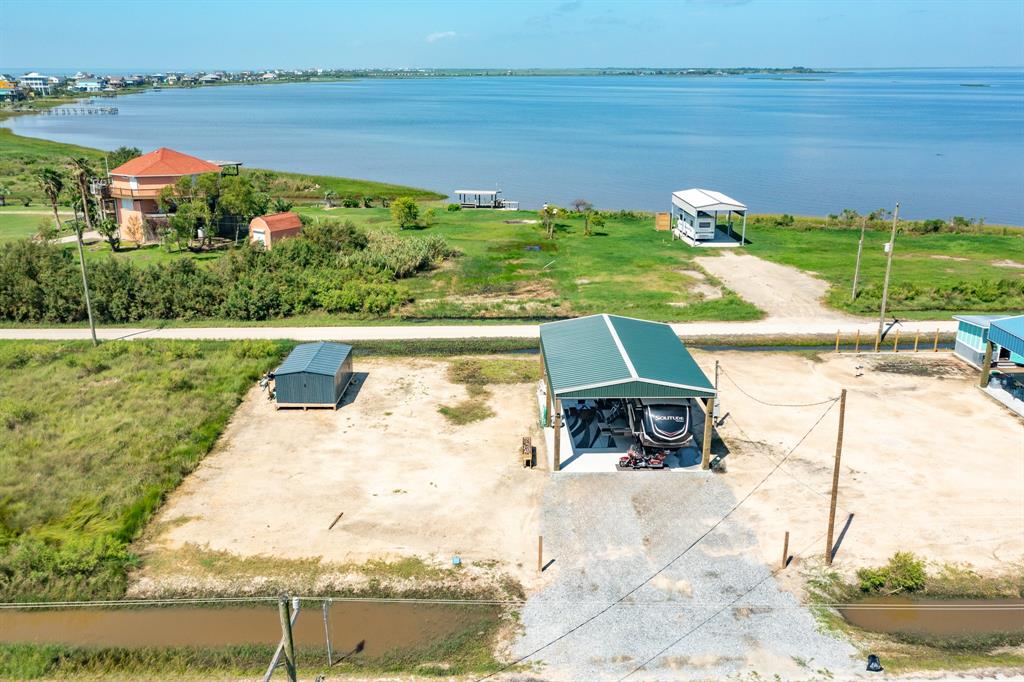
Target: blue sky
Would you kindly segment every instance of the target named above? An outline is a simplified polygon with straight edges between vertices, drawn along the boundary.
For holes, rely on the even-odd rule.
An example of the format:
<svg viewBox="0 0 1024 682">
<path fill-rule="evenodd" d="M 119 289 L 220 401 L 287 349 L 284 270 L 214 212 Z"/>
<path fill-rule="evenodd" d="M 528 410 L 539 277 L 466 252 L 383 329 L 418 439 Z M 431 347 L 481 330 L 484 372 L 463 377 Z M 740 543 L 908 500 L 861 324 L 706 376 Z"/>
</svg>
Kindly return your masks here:
<svg viewBox="0 0 1024 682">
<path fill-rule="evenodd" d="M 180 69 L 423 67 L 769 66 L 855 67 L 1024 66 L 1024 0 L 675 0 L 522 0 L 518 2 L 396 1 L 348 2 L 237 0 L 133 0 L 0 0 L 0 70 L 18 67 L 43 70 Z"/>
</svg>

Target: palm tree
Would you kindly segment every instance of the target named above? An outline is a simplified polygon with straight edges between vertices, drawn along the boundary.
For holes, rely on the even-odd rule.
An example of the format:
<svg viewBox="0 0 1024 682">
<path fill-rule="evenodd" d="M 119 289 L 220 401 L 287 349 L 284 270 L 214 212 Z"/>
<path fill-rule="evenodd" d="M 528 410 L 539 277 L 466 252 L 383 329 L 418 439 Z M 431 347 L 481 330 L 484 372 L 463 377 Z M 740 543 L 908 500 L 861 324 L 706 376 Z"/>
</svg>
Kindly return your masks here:
<svg viewBox="0 0 1024 682">
<path fill-rule="evenodd" d="M 93 228 L 89 209 L 88 188 L 89 177 L 92 173 L 92 170 L 87 159 L 83 157 L 73 157 L 68 160 L 68 165 L 69 169 L 78 189 L 87 228 L 91 232 Z"/>
<path fill-rule="evenodd" d="M 62 176 L 58 171 L 47 167 L 35 171 L 34 178 L 51 204 L 58 233 L 61 227 L 58 209 L 58 203 L 59 197 L 64 188 L 64 181 Z"/>
</svg>

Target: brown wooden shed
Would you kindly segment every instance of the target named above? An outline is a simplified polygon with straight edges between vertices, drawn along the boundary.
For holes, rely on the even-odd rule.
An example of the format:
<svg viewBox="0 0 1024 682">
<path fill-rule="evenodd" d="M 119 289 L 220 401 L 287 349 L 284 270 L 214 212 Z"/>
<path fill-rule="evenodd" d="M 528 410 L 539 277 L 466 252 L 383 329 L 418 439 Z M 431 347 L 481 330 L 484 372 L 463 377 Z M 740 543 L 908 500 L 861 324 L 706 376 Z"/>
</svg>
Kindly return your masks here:
<svg viewBox="0 0 1024 682">
<path fill-rule="evenodd" d="M 266 249 L 272 248 L 273 244 L 284 238 L 295 236 L 301 232 L 302 224 L 299 216 L 291 211 L 256 217 L 250 223 L 249 229 L 251 242 L 261 242 Z"/>
</svg>

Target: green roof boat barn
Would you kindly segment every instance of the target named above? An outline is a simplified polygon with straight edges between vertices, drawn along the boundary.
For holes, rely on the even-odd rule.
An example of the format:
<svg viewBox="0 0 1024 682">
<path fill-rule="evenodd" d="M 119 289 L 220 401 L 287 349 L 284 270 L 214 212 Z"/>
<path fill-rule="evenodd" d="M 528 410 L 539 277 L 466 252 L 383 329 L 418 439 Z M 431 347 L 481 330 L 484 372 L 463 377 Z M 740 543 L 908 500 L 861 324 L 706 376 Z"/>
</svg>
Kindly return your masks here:
<svg viewBox="0 0 1024 682">
<path fill-rule="evenodd" d="M 538 398 L 553 470 L 607 471 L 625 468 L 710 468 L 710 447 L 696 448 L 696 438 L 710 446 L 710 429 L 705 429 L 703 414 L 711 411 L 717 391 L 668 324 L 612 315 L 595 315 L 540 325 L 540 341 L 544 380 Z M 622 460 L 633 455 L 633 465 L 625 467 Z M 695 430 L 692 418 L 698 419 L 701 427 Z M 697 415 L 690 409 L 697 405 Z M 566 446 L 563 460 L 563 440 Z"/>
</svg>

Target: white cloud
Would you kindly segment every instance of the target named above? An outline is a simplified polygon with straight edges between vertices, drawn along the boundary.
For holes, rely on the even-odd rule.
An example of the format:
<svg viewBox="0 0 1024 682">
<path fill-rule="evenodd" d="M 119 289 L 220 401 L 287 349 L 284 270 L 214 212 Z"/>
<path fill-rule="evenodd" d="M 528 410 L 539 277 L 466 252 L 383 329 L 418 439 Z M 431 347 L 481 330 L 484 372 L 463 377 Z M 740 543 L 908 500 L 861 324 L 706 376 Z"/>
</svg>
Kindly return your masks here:
<svg viewBox="0 0 1024 682">
<path fill-rule="evenodd" d="M 429 34 L 426 38 L 427 43 L 433 43 L 445 40 L 457 38 L 457 33 L 454 31 L 443 31 L 441 32 L 436 32 Z"/>
</svg>

